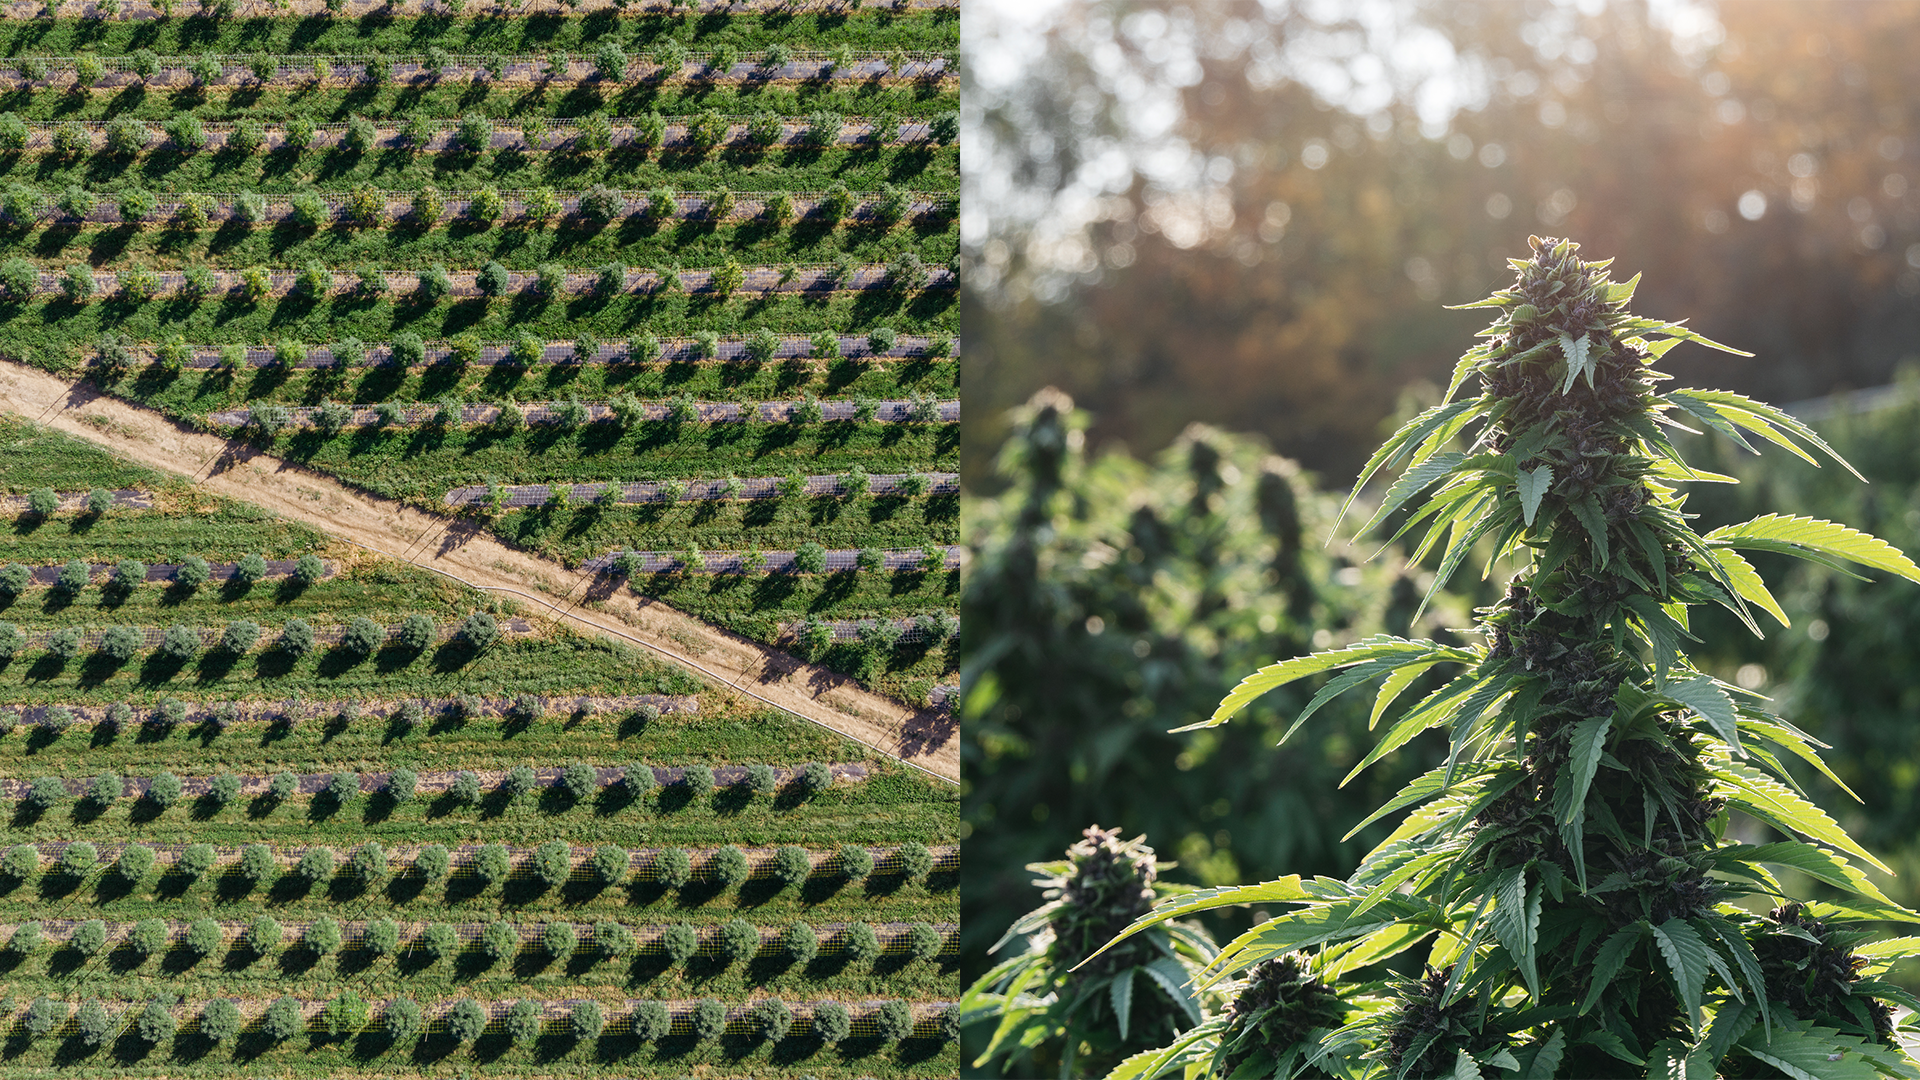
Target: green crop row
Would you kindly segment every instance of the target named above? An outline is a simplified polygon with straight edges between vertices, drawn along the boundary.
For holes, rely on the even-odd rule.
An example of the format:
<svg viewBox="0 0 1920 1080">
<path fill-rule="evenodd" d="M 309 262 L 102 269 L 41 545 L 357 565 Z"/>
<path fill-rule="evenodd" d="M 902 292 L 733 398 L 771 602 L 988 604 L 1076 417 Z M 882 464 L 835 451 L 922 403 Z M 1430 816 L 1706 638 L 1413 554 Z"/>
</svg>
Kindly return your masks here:
<svg viewBox="0 0 1920 1080">
<path fill-rule="evenodd" d="M 181 17 L 147 21 L 106 21 L 76 18 L 0 22 L 0 55 L 68 55 L 88 51 L 107 56 L 129 56 L 142 47 L 163 54 L 238 53 L 423 53 L 431 46 L 457 53 L 513 52 L 544 53 L 563 48 L 585 55 L 605 41 L 614 41 L 635 52 L 649 53 L 667 39 L 709 54 L 726 45 L 748 55 L 781 43 L 795 48 L 831 48 L 844 45 L 867 52 L 946 52 L 958 46 L 958 10 L 907 12 L 873 10 L 704 16 L 692 14 L 625 14 L 601 11 L 586 15 L 503 18 L 488 14 L 462 18 L 441 14 L 414 16 L 378 12 L 359 18 L 315 18 L 304 16 L 213 18 Z"/>
</svg>

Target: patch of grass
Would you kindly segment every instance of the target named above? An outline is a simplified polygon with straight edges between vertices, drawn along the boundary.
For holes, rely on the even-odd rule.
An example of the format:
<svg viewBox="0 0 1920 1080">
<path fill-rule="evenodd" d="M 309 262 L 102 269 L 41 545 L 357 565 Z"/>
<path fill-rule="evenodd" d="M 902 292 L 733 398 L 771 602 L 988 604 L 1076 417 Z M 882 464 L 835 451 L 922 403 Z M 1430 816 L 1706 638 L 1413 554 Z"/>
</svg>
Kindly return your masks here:
<svg viewBox="0 0 1920 1080">
<path fill-rule="evenodd" d="M 76 558 L 111 564 L 130 557 L 152 564 L 176 564 L 197 555 L 212 563 L 229 562 L 257 552 L 271 559 L 293 558 L 327 544 L 326 537 L 304 526 L 280 520 L 256 506 L 195 494 L 179 480 L 167 479 L 163 507 L 154 510 L 118 509 L 103 515 L 61 514 L 44 523 L 28 516 L 16 517 L 9 528 L 0 528 L 0 563 L 15 562 L 25 565 L 50 565 Z M 162 480 L 158 475 L 119 474 L 117 486 Z M 276 587 L 269 582 L 255 587 L 264 595 Z M 83 449 L 106 456 L 88 443 Z M 21 602 L 30 607 L 34 593 Z M 142 586 L 159 592 L 166 586 Z"/>
<path fill-rule="evenodd" d="M 165 474 L 140 466 L 113 455 L 86 440 L 49 430 L 22 418 L 0 412 L 0 458 L 5 464 L 0 470 L 0 492 L 22 494 L 43 486 L 58 491 L 78 491 L 101 487 L 112 489 L 135 487 L 157 488 L 179 482 Z M 70 513 L 58 516 L 54 528 L 65 529 Z M 11 538 L 0 533 L 0 544 Z M 14 556 L 0 555 L 11 562 Z"/>
</svg>

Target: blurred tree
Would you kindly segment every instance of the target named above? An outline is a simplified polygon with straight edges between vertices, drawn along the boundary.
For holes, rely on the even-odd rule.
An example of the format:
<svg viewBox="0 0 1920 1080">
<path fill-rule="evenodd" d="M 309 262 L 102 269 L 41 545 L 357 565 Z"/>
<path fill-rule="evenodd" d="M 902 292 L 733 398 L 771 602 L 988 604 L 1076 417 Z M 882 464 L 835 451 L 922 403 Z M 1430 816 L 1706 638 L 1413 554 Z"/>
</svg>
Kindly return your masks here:
<svg viewBox="0 0 1920 1080">
<path fill-rule="evenodd" d="M 1257 442 L 1195 426 L 1151 465 L 1113 453 L 1089 462 L 1083 448 L 1089 418 L 1057 391 L 1044 391 L 1019 412 L 999 466 L 1004 494 L 969 501 L 967 522 L 973 554 L 962 603 L 968 653 L 962 672 L 968 888 L 963 899 L 962 961 L 971 976 L 986 969 L 985 949 L 1031 903 L 1031 880 L 1020 867 L 1044 860 L 1088 821 L 1165 838 L 1183 879 L 1209 886 L 1277 873 L 1344 873 L 1371 833 L 1344 844 L 1340 837 L 1385 797 L 1437 760 L 1440 745 L 1418 742 L 1344 790 L 1336 785 L 1371 744 L 1364 706 L 1332 706 L 1307 737 L 1274 751 L 1281 729 L 1308 699 L 1263 700 L 1259 722 L 1174 737 L 1167 730 L 1206 717 L 1241 675 L 1265 662 L 1384 630 L 1452 640 L 1445 627 L 1466 625 L 1469 603 L 1445 593 L 1414 628 L 1407 626 L 1430 575 L 1392 555 L 1361 568 L 1322 548 L 1338 504 Z"/>
<path fill-rule="evenodd" d="M 1675 378 L 1784 402 L 1888 380 L 1920 326 L 1920 177 L 1910 178 L 1920 146 L 1909 57 L 1920 51 L 1920 23 L 1907 5 L 1579 5 L 1396 1 L 1383 7 L 1129 3 L 1068 3 L 1038 25 L 982 9 L 965 42 L 976 88 L 963 104 L 969 143 L 963 247 L 970 384 L 964 471 L 978 485 L 1004 432 L 1003 410 L 1046 384 L 1065 388 L 1100 417 L 1089 437 L 1146 451 L 1170 444 L 1193 420 L 1264 434 L 1280 452 L 1344 480 L 1372 445 L 1393 387 L 1444 378 L 1468 316 L 1439 314 L 1431 300 L 1469 300 L 1505 279 L 1503 253 L 1546 228 L 1587 237 L 1587 249 L 1646 268 L 1638 303 L 1656 318 L 1692 311 L 1708 336 L 1739 339 L 1762 358 L 1675 357 Z"/>
</svg>

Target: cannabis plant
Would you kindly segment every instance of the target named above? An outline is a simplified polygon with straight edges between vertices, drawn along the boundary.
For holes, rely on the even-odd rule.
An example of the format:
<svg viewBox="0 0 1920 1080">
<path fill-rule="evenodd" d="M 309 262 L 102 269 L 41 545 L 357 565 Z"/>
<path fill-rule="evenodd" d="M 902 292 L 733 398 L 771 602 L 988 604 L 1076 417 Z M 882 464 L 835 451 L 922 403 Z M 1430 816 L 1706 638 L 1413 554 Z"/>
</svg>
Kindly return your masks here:
<svg viewBox="0 0 1920 1080">
<path fill-rule="evenodd" d="M 1385 730 L 1356 773 L 1430 728 L 1446 732 L 1449 757 L 1367 818 L 1412 811 L 1346 880 L 1291 878 L 1176 897 L 1134 923 L 1107 948 L 1128 948 L 1139 933 L 1202 910 L 1237 904 L 1292 905 L 1220 949 L 1196 985 L 1236 994 L 1232 1007 L 1163 1049 L 1134 1057 L 1112 1075 L 1457 1077 L 1788 1076 L 1816 1080 L 1917 1074 L 1893 1040 L 1889 1004 L 1920 1004 L 1878 976 L 1914 939 L 1864 945 L 1863 922 L 1920 920 L 1884 896 L 1857 864 L 1887 869 L 1805 796 L 1783 763 L 1795 758 L 1836 782 L 1811 737 L 1769 710 L 1769 700 L 1696 669 L 1683 650 L 1693 606 L 1719 603 L 1759 634 L 1758 613 L 1788 619 L 1742 550 L 1787 554 L 1839 569 L 1849 562 L 1920 581 L 1920 567 L 1883 541 L 1830 521 L 1770 514 L 1698 535 L 1690 525 L 1680 484 L 1731 480 L 1687 466 L 1664 430 L 1698 422 L 1749 449 L 1756 435 L 1812 462 L 1815 449 L 1851 470 L 1813 430 L 1783 411 L 1729 392 L 1681 389 L 1658 393 L 1652 363 L 1683 340 L 1724 349 L 1680 325 L 1628 313 L 1636 279 L 1616 284 L 1572 242 L 1534 239 L 1513 286 L 1475 304 L 1499 316 L 1459 362 L 1443 402 L 1409 421 L 1372 456 L 1357 482 L 1403 467 L 1361 534 L 1403 512 L 1395 536 L 1419 536 L 1415 557 L 1438 551 L 1437 591 L 1471 553 L 1516 570 L 1501 600 L 1478 613 L 1481 644 L 1459 648 L 1383 635 L 1265 667 L 1235 688 L 1201 727 L 1226 723 L 1256 697 L 1289 682 L 1334 671 L 1290 730 L 1335 695 L 1379 679 L 1371 716 Z M 1772 867 L 1787 867 L 1832 886 L 1838 899 L 1804 902 L 1787 895 Z M 1389 977 L 1377 965 L 1411 949 L 1413 977 Z"/>
<path fill-rule="evenodd" d="M 958 1006 L 962 1026 L 997 1021 L 991 1041 L 975 1065 L 1001 1058 L 1007 1075 L 1100 1075 L 1136 1051 L 1162 1043 L 1202 1019 L 1202 1002 L 1190 985 L 1218 952 L 1212 940 L 1198 927 L 1162 920 L 1146 935 L 1089 959 L 1110 937 L 1150 912 L 1158 889 L 1185 896 L 1187 889 L 1157 883 L 1159 872 L 1171 864 L 1159 863 L 1144 837 L 1122 842 L 1118 831 L 1092 826 L 1067 851 L 1065 861 L 1030 864 L 1047 901 L 1014 923 L 991 951 L 1024 936 L 1027 949 L 987 971 L 965 994 Z"/>
</svg>

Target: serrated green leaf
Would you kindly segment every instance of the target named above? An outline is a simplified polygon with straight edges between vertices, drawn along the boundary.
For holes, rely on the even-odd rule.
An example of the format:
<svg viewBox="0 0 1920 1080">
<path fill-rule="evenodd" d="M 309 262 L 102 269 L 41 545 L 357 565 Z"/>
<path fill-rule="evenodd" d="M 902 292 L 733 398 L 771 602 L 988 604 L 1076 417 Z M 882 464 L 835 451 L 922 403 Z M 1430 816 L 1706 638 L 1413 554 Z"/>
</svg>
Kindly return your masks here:
<svg viewBox="0 0 1920 1080">
<path fill-rule="evenodd" d="M 1623 304 L 1632 298 L 1642 275 L 1637 272 L 1632 278 L 1624 282 L 1611 283 L 1607 286 L 1609 303 L 1618 304 Z"/>
<path fill-rule="evenodd" d="M 1592 368 L 1593 364 L 1590 341 L 1584 333 L 1576 340 L 1563 332 L 1558 339 L 1567 367 L 1567 377 L 1560 393 L 1567 394 L 1581 374 L 1585 371 L 1590 387 L 1592 384 Z"/>
<path fill-rule="evenodd" d="M 1681 1001 L 1690 1019 L 1692 1029 L 1698 1033 L 1702 1025 L 1701 998 L 1709 968 L 1707 947 L 1693 927 L 1682 919 L 1675 918 L 1653 928 L 1653 937 L 1674 978 Z"/>
<path fill-rule="evenodd" d="M 1207 721 L 1172 729 L 1175 733 L 1216 726 L 1225 722 L 1252 701 L 1272 690 L 1309 675 L 1391 656 L 1402 656 L 1409 664 L 1439 653 L 1472 661 L 1473 654 L 1454 649 L 1446 649 L 1428 640 L 1412 640 L 1385 635 L 1375 635 L 1345 648 L 1314 653 L 1308 656 L 1291 658 L 1268 665 L 1243 679 L 1222 701 Z"/>
<path fill-rule="evenodd" d="M 1733 958 L 1740 971 L 1752 997 L 1743 1004 L 1757 1008 L 1759 1020 L 1764 1024 L 1771 1024 L 1770 1007 L 1763 973 L 1753 949 L 1741 930 L 1723 916 L 1715 914 L 1701 917 L 1697 923 L 1713 933 Z M 1727 1039 L 1737 1038 L 1740 1032 L 1735 1032 Z M 1716 1053 L 1716 1057 L 1723 1055 L 1723 1050 Z M 1709 1027 L 1709 1041 L 1713 1037 Z"/>
<path fill-rule="evenodd" d="M 1729 547 L 1717 547 L 1709 549 L 1714 562 L 1718 564 L 1726 580 L 1742 598 L 1757 605 L 1770 614 L 1785 628 L 1791 625 L 1787 615 L 1768 589 L 1763 579 L 1745 558 Z"/>
<path fill-rule="evenodd" d="M 1556 797 L 1556 818 L 1562 826 L 1571 823 L 1583 810 L 1587 793 L 1604 752 L 1606 737 L 1611 724 L 1611 717 L 1595 717 L 1576 722 L 1572 736 L 1568 766 L 1572 783 L 1567 790 L 1564 804 Z"/>
<path fill-rule="evenodd" d="M 1088 962 L 1132 935 L 1169 920 L 1220 907 L 1260 903 L 1304 902 L 1314 899 L 1314 895 L 1306 890 L 1299 875 L 1291 875 L 1271 881 L 1252 885 L 1200 889 L 1159 902 L 1152 910 L 1137 918 L 1114 938 L 1088 957 Z"/>
<path fill-rule="evenodd" d="M 1402 666 L 1389 675 L 1378 691 L 1369 721 L 1369 730 L 1373 730 L 1386 709 L 1421 675 L 1442 661 L 1431 661 Z"/>
<path fill-rule="evenodd" d="M 1120 1031 L 1120 1035 L 1123 1042 L 1128 1038 L 1135 969 L 1128 969 L 1113 978 L 1109 984 L 1109 998 Z"/>
<path fill-rule="evenodd" d="M 1435 455 L 1404 472 L 1386 492 L 1379 507 L 1372 516 L 1355 531 L 1354 536 L 1356 540 L 1367 535 L 1405 502 L 1458 467 L 1465 457 L 1455 451 Z"/>
<path fill-rule="evenodd" d="M 1189 974 L 1179 962 L 1169 957 L 1161 956 L 1137 969 L 1157 983 L 1183 1010 L 1192 1024 L 1199 1024 L 1204 1016 Z"/>
<path fill-rule="evenodd" d="M 1564 1030 L 1556 1025 L 1551 1033 L 1526 1067 L 1523 1080 L 1554 1080 L 1565 1054 L 1566 1040 Z"/>
<path fill-rule="evenodd" d="M 1806 558 L 1808 551 L 1887 571 L 1920 584 L 1920 567 L 1895 547 L 1876 537 L 1830 521 L 1794 516 L 1767 514 L 1744 523 L 1715 529 L 1703 538 L 1709 545 L 1777 551 Z"/>
<path fill-rule="evenodd" d="M 1819 436 L 1817 432 L 1798 418 L 1773 405 L 1727 391 L 1688 389 L 1673 392 L 1691 397 L 1721 411 L 1729 420 L 1787 447 L 1808 460 L 1812 459 L 1790 443 L 1772 433 L 1770 428 L 1780 428 L 1811 443 L 1863 482 L 1865 478 L 1858 471 Z"/>
<path fill-rule="evenodd" d="M 1606 521 L 1594 494 L 1590 491 L 1580 499 L 1567 504 L 1587 533 L 1593 544 L 1598 565 L 1604 570 L 1609 560 L 1609 545 Z"/>
<path fill-rule="evenodd" d="M 1894 904 L 1864 873 L 1845 860 L 1825 850 L 1800 841 L 1785 841 L 1758 845 L 1734 845 L 1713 851 L 1715 861 L 1732 860 L 1788 866 L 1833 885 L 1888 904 Z"/>
<path fill-rule="evenodd" d="M 1599 949 L 1592 966 L 1588 992 L 1579 1009 L 1579 1015 L 1585 1015 L 1599 1000 L 1602 994 L 1622 968 L 1629 953 L 1645 934 L 1647 925 L 1643 922 L 1636 922 L 1614 933 Z"/>
<path fill-rule="evenodd" d="M 1476 670 L 1464 673 L 1431 694 L 1405 716 L 1398 720 L 1341 782 L 1342 787 L 1381 757 L 1405 744 L 1416 735 L 1430 727 L 1443 725 L 1464 703 L 1466 696 L 1493 680 L 1491 676 L 1481 677 Z"/>
<path fill-rule="evenodd" d="M 1535 889 L 1530 904 L 1524 867 L 1515 867 L 1502 872 L 1489 891 L 1494 898 L 1492 913 L 1492 928 L 1495 936 L 1515 960 L 1531 995 L 1536 1001 L 1540 995 L 1535 951 L 1538 935 L 1539 892 Z"/>
<path fill-rule="evenodd" d="M 1755 769 L 1738 763 L 1727 763 L 1720 767 L 1709 766 L 1708 773 L 1729 786 L 1728 798 L 1749 812 L 1782 826 L 1787 831 L 1797 832 L 1845 852 L 1892 876 L 1893 871 L 1858 844 L 1823 811 L 1784 785 Z"/>
<path fill-rule="evenodd" d="M 1522 507 L 1524 523 L 1531 528 L 1543 496 L 1551 486 L 1553 475 L 1551 466 L 1543 464 L 1530 471 L 1523 470 L 1518 474 L 1516 484 Z"/>
<path fill-rule="evenodd" d="M 1458 1050 L 1454 1068 L 1451 1074 L 1452 1080 L 1484 1080 L 1476 1062 L 1465 1050 Z"/>
<path fill-rule="evenodd" d="M 1699 675 L 1681 682 L 1669 684 L 1664 691 L 1666 696 L 1686 706 L 1707 721 L 1735 753 L 1742 753 L 1738 732 L 1738 717 L 1732 699 L 1711 676 Z"/>
<path fill-rule="evenodd" d="M 1371 456 L 1358 477 L 1334 524 L 1335 532 L 1360 491 L 1371 477 L 1384 467 L 1389 467 L 1442 425 L 1476 407 L 1484 407 L 1485 402 L 1476 398 L 1436 406 L 1425 411 L 1410 420 L 1397 431 Z"/>
<path fill-rule="evenodd" d="M 1741 1051 L 1776 1069 L 1791 1080 L 1877 1080 L 1879 1073 L 1871 1061 L 1860 1053 L 1862 1040 L 1820 1027 L 1797 1031 L 1780 1026 L 1752 1029 L 1735 1044 Z"/>
</svg>

